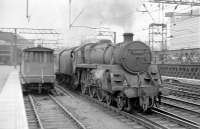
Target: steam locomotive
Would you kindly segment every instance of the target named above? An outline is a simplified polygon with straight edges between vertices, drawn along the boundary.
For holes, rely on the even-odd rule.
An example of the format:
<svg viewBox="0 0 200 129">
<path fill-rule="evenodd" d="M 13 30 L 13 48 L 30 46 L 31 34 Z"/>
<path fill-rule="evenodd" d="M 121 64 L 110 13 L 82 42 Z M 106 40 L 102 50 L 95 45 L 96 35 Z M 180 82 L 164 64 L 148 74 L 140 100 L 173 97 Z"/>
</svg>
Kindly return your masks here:
<svg viewBox="0 0 200 129">
<path fill-rule="evenodd" d="M 114 105 L 121 110 L 125 110 L 129 111 L 133 109 L 137 109 L 145 111 L 152 108 L 155 104 L 160 92 L 159 90 L 161 81 L 159 72 L 156 65 L 151 64 L 152 57 L 151 56 L 151 50 L 147 45 L 140 41 L 133 41 L 133 33 L 124 33 L 124 41 L 120 43 L 113 44 L 108 40 L 102 40 L 96 43 L 89 43 L 81 46 L 63 50 L 56 55 L 57 65 L 56 79 L 60 82 L 71 84 L 73 89 L 80 89 L 83 94 L 87 94 L 92 97 L 96 98 L 100 101 L 103 101 L 109 105 Z"/>
</svg>

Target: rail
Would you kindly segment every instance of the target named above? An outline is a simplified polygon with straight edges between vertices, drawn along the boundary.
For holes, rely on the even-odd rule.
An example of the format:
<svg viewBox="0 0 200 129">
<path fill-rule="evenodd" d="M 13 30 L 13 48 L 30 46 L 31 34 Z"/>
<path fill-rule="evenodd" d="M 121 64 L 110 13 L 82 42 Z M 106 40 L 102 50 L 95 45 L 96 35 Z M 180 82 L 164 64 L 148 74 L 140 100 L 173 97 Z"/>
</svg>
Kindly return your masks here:
<svg viewBox="0 0 200 129">
<path fill-rule="evenodd" d="M 146 118 L 147 117 L 143 114 L 133 112 L 132 114 L 122 111 L 112 106 L 110 106 L 105 103 L 99 101 L 95 99 L 85 95 L 80 94 L 76 93 L 79 95 L 80 95 L 90 101 L 100 105 L 105 108 L 106 108 L 123 116 L 131 120 L 136 121 L 136 122 L 141 124 L 147 128 L 152 129 L 171 129 L 171 127 L 167 127 L 160 124 L 153 120 Z M 171 113 L 165 112 L 161 110 L 153 109 L 152 112 L 160 115 L 160 117 L 164 117 L 166 119 L 170 122 L 171 121 L 186 128 L 197 129 L 199 129 L 200 127 L 197 123 L 191 121 L 177 116 Z M 65 88 L 59 86 L 59 90 L 60 89 L 68 94 L 70 93 L 64 89 Z"/>
<path fill-rule="evenodd" d="M 37 114 L 37 110 L 34 103 L 33 97 L 30 95 L 28 95 L 30 102 L 33 108 L 34 113 L 35 115 L 40 129 L 44 129 L 44 128 L 41 121 L 38 113 Z"/>
</svg>

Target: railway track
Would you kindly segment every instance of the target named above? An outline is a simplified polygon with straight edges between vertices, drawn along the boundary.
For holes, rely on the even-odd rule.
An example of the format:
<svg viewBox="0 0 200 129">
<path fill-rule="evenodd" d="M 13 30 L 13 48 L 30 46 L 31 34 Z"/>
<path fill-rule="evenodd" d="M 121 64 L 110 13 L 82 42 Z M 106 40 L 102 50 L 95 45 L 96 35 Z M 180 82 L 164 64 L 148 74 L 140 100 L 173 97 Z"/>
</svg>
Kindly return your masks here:
<svg viewBox="0 0 200 129">
<path fill-rule="evenodd" d="M 161 109 L 165 111 L 165 112 L 169 112 L 169 114 L 174 116 L 180 119 L 182 119 L 189 122 L 190 123 L 198 125 L 200 125 L 200 120 L 199 115 L 200 117 L 200 112 L 188 109 L 183 106 L 182 108 L 181 105 L 172 103 L 170 102 L 164 102 L 161 104 L 163 105 L 158 108 Z"/>
<path fill-rule="evenodd" d="M 132 114 L 122 111 L 121 111 L 114 107 L 108 105 L 95 99 L 85 95 L 82 95 L 78 94 L 83 98 L 85 98 L 93 103 L 95 103 L 102 106 L 103 107 L 112 112 L 114 112 L 132 121 L 134 121 L 142 125 L 147 128 L 152 129 L 175 129 L 179 128 L 184 129 L 199 129 L 200 127 L 200 126 L 197 125 L 193 123 L 191 123 L 187 121 L 173 116 L 169 114 L 164 111 L 156 109 L 153 109 L 151 114 L 150 115 L 142 113 L 137 113 L 133 112 Z M 64 88 L 59 87 L 59 89 L 61 89 L 68 94 L 68 90 L 67 92 Z"/>
<path fill-rule="evenodd" d="M 163 84 L 169 85 L 174 87 L 179 88 L 186 91 L 198 93 L 200 92 L 200 85 L 190 84 L 189 83 L 175 82 L 168 80 L 170 81 L 164 81 L 165 83 Z"/>
<path fill-rule="evenodd" d="M 176 83 L 163 83 L 162 86 L 168 89 L 169 91 L 170 89 L 170 94 L 177 96 L 179 96 L 188 98 L 199 99 L 200 101 L 200 85 L 199 87 L 195 85 L 195 86 L 190 84 L 186 85 L 188 84 Z"/>
<path fill-rule="evenodd" d="M 31 97 L 32 96 L 26 95 L 24 97 L 24 101 L 26 112 L 26 114 L 28 122 L 29 129 L 42 129 L 39 117 L 38 117 L 36 112 L 35 112 L 36 110 L 34 106 L 33 104 L 32 106 L 33 101 Z"/>
<path fill-rule="evenodd" d="M 174 114 L 167 112 L 164 110 L 159 109 L 155 108 L 153 108 L 152 111 L 152 113 L 148 114 L 139 113 L 135 113 L 140 115 L 145 119 L 151 121 L 153 121 L 159 125 L 162 125 L 162 128 L 169 129 L 180 129 L 178 128 L 185 129 L 199 129 L 200 127 L 200 126 L 190 122 L 190 120 L 188 123 L 188 120 L 174 115 Z"/>
<path fill-rule="evenodd" d="M 200 112 L 200 105 L 199 101 L 195 100 L 182 98 L 174 96 L 162 96 L 162 102 L 164 103 L 165 102 L 169 102 L 169 101 L 176 105 L 178 103 L 182 103 L 185 105 L 180 105 L 184 107 L 187 105 L 187 108 L 190 110 L 196 110 Z"/>
<path fill-rule="evenodd" d="M 198 122 L 196 123 L 200 123 L 200 104 L 195 102 L 190 101 L 179 98 L 178 98 L 171 96 L 172 97 L 168 96 L 162 96 L 162 104 L 161 108 L 165 108 L 164 109 L 169 111 L 171 112 L 175 112 L 175 114 L 177 114 L 181 115 L 181 116 L 192 120 Z"/>
<path fill-rule="evenodd" d="M 86 127 L 71 114 L 55 97 L 50 95 L 46 96 L 39 96 L 33 95 L 35 96 L 30 95 L 27 97 L 25 97 L 25 102 L 27 114 L 28 121 L 29 127 L 31 129 L 62 129 L 86 129 Z"/>
<path fill-rule="evenodd" d="M 153 125 L 150 124 L 152 123 L 143 123 L 145 122 L 141 120 L 141 122 L 138 117 L 138 120 L 134 119 L 136 118 L 129 117 L 129 114 L 127 113 L 123 115 L 121 114 L 116 114 L 116 112 L 112 112 L 109 108 L 109 111 L 108 108 L 103 108 L 103 112 L 107 112 L 105 113 L 108 114 L 116 119 L 119 119 L 121 122 L 126 123 L 126 124 L 131 126 L 131 128 L 147 129 L 153 129 L 156 127 Z M 81 97 L 81 101 L 89 101 L 87 100 L 89 99 L 84 96 L 79 96 L 79 94 L 73 93 L 67 90 L 62 87 L 58 86 L 56 90 L 60 92 L 65 95 L 79 98 L 80 99 Z M 99 109 L 100 107 L 102 111 L 102 109 L 101 106 L 97 105 Z M 88 102 L 91 103 L 91 101 Z M 138 122 L 139 120 L 140 122 Z M 95 106 L 94 107 L 95 109 Z"/>
</svg>

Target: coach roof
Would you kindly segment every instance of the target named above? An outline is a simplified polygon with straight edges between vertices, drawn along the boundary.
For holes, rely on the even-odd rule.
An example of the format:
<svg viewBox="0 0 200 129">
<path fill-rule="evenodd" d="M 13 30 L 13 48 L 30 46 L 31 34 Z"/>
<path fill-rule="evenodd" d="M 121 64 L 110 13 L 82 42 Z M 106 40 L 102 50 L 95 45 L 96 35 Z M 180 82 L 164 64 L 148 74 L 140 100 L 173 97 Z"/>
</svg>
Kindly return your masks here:
<svg viewBox="0 0 200 129">
<path fill-rule="evenodd" d="M 42 47 L 30 47 L 32 48 L 27 48 L 22 51 L 26 51 L 24 52 L 32 51 L 45 51 L 50 52 L 55 51 L 53 49 Z"/>
</svg>

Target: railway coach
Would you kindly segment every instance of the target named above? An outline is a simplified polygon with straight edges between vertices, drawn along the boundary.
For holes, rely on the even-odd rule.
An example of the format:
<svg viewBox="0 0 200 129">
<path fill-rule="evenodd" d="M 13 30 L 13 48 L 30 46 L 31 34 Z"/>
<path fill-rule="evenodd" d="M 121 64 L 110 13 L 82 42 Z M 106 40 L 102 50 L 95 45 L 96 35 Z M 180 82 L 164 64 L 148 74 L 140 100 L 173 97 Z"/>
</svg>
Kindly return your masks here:
<svg viewBox="0 0 200 129">
<path fill-rule="evenodd" d="M 43 91 L 49 91 L 53 89 L 54 89 L 55 76 L 54 73 L 54 56 L 53 54 L 54 50 L 52 49 L 39 46 L 38 47 L 34 47 L 28 48 L 23 50 L 22 57 L 22 59 L 20 67 L 20 76 L 23 89 L 24 92 L 36 91 L 39 93 L 41 93 Z"/>
</svg>

